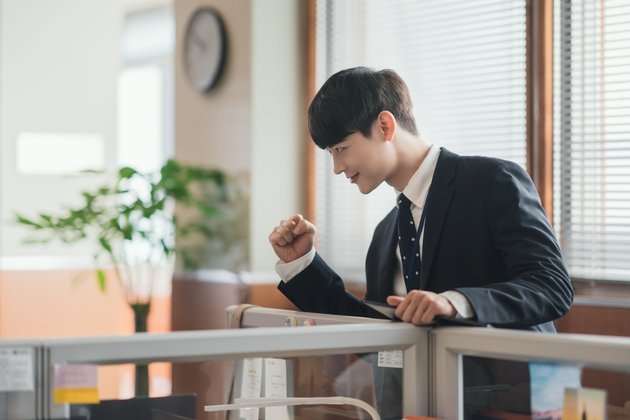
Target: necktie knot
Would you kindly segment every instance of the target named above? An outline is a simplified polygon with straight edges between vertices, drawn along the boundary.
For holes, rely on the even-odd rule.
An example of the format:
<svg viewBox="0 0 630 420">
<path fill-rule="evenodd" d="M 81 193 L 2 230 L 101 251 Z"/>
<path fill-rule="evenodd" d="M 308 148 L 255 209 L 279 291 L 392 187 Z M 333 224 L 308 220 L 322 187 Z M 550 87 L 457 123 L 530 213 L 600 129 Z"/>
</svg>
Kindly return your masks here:
<svg viewBox="0 0 630 420">
<path fill-rule="evenodd" d="M 410 209 L 411 203 L 411 202 L 402 192 L 398 197 L 398 203 L 399 211 L 403 210 Z"/>
</svg>

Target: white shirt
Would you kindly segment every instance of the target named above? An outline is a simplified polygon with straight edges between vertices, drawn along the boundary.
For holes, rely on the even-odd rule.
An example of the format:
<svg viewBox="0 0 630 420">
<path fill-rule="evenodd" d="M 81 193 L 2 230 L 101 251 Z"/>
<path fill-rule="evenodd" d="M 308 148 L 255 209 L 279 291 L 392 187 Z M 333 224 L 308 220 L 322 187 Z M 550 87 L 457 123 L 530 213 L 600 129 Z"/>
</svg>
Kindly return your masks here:
<svg viewBox="0 0 630 420">
<path fill-rule="evenodd" d="M 402 192 L 411 202 L 411 210 L 415 225 L 417 229 L 422 212 L 425 205 L 427 195 L 436 167 L 440 152 L 439 146 L 431 145 L 427 156 L 416 172 L 412 176 Z M 307 267 L 314 259 L 316 252 L 314 248 L 305 255 L 295 260 L 285 263 L 281 261 L 277 262 L 275 268 L 282 281 L 288 282 Z M 440 294 L 448 299 L 458 313 L 458 317 L 467 318 L 473 317 L 474 312 L 465 296 L 458 291 L 446 291 Z M 395 246 L 399 269 L 394 276 L 394 292 L 400 296 L 406 295 L 406 287 L 403 279 L 401 258 L 399 247 Z M 424 229 L 420 239 L 420 251 L 422 256 Z M 396 191 L 396 199 L 402 191 Z M 430 219 L 425 222 L 430 224 Z"/>
</svg>

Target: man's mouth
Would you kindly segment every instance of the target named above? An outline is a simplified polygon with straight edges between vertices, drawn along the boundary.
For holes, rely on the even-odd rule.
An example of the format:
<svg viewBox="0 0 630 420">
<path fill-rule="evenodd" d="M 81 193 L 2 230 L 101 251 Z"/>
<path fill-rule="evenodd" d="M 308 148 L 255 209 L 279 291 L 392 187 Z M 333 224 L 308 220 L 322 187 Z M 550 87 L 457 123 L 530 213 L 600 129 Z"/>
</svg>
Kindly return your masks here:
<svg viewBox="0 0 630 420">
<path fill-rule="evenodd" d="M 353 176 L 349 177 L 350 181 L 352 184 L 356 183 L 356 181 L 359 175 L 359 173 L 354 174 Z"/>
</svg>

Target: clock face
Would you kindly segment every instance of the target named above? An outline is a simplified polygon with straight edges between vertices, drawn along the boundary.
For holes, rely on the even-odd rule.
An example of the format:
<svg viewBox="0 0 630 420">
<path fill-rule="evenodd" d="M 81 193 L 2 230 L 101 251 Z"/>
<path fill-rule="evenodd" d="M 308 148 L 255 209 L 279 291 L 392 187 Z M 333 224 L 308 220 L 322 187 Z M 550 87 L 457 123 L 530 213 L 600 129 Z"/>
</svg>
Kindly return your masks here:
<svg viewBox="0 0 630 420">
<path fill-rule="evenodd" d="M 216 83 L 222 70 L 225 56 L 225 31 L 222 19 L 215 10 L 208 8 L 201 8 L 194 13 L 187 27 L 184 40 L 184 64 L 189 81 L 194 88 L 199 91 L 206 91 L 212 88 Z"/>
</svg>

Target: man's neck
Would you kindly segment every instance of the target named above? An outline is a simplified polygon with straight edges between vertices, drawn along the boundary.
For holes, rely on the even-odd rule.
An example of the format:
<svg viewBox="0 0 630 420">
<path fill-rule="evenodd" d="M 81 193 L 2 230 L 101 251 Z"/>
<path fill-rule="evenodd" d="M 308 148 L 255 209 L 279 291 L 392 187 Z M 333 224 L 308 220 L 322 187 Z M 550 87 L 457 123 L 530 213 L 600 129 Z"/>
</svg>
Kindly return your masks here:
<svg viewBox="0 0 630 420">
<path fill-rule="evenodd" d="M 398 164 L 394 174 L 387 182 L 398 191 L 402 191 L 408 183 L 411 178 L 422 164 L 426 158 L 430 150 L 430 146 L 419 137 L 409 133 L 405 133 L 397 139 Z"/>
</svg>

